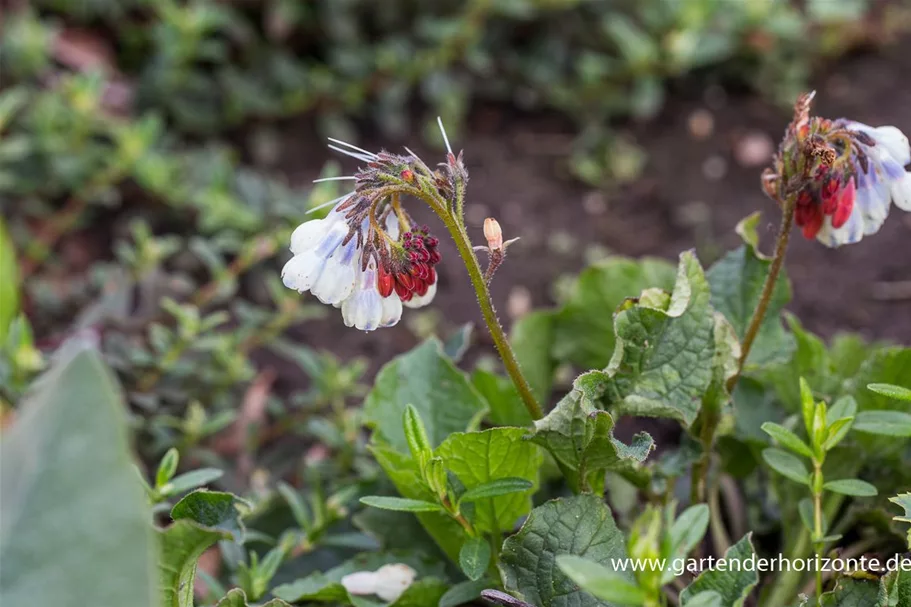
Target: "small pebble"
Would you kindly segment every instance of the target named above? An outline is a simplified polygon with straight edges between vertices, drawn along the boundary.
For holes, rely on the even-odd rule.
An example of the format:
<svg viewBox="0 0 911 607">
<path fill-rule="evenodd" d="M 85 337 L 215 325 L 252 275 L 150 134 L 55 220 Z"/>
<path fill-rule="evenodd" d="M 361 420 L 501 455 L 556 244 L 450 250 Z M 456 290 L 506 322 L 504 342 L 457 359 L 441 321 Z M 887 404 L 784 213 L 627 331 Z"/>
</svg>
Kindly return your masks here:
<svg viewBox="0 0 911 607">
<path fill-rule="evenodd" d="M 480 203 L 470 203 L 465 208 L 466 219 L 469 225 L 482 225 L 484 221 L 490 214 L 490 210 L 488 206 Z"/>
<path fill-rule="evenodd" d="M 703 140 L 709 138 L 714 131 L 714 119 L 713 114 L 704 108 L 700 108 L 691 113 L 688 119 L 688 128 L 692 136 L 698 140 Z"/>
<path fill-rule="evenodd" d="M 602 193 L 597 191 L 592 191 L 585 195 L 583 199 L 583 207 L 586 212 L 591 215 L 602 215 L 607 209 L 607 203 Z"/>
<path fill-rule="evenodd" d="M 530 312 L 532 308 L 532 297 L 530 292 L 525 286 L 515 286 L 510 291 L 507 301 L 507 313 L 513 319 L 518 319 L 524 316 Z"/>
<path fill-rule="evenodd" d="M 704 201 L 692 201 L 676 207 L 675 218 L 680 225 L 688 227 L 694 227 L 708 223 L 711 219 L 711 209 Z"/>
<path fill-rule="evenodd" d="M 709 157 L 703 162 L 702 171 L 705 178 L 711 181 L 719 181 L 725 177 L 727 170 L 727 161 L 719 155 L 714 155 Z"/>
<path fill-rule="evenodd" d="M 740 138 L 735 147 L 734 154 L 738 164 L 744 167 L 757 167 L 767 164 L 771 159 L 774 153 L 774 144 L 771 139 L 767 134 L 757 131 L 753 131 Z"/>
</svg>

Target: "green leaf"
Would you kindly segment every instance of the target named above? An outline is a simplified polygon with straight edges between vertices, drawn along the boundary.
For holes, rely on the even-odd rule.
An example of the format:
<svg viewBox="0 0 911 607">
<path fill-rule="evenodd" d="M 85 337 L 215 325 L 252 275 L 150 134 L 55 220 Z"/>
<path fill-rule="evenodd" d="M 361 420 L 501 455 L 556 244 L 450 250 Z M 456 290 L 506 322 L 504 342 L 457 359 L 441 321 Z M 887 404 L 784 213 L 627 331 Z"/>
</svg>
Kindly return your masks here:
<svg viewBox="0 0 911 607">
<path fill-rule="evenodd" d="M 480 499 L 497 497 L 514 493 L 523 493 L 533 489 L 534 483 L 526 479 L 513 477 L 507 477 L 481 484 L 465 492 L 459 499 L 460 502 L 468 502 Z"/>
<path fill-rule="evenodd" d="M 455 474 L 468 492 L 495 481 L 522 479 L 531 484 L 524 491 L 507 493 L 496 497 L 476 498 L 474 524 L 477 530 L 486 533 L 512 529 L 518 519 L 531 511 L 531 496 L 538 483 L 538 471 L 543 460 L 542 454 L 535 445 L 522 439 L 527 431 L 520 428 L 499 427 L 479 432 L 453 434 L 437 448 L 435 455 L 443 459 L 446 469 Z"/>
<path fill-rule="evenodd" d="M 343 564 L 324 572 L 316 572 L 290 583 L 279 585 L 272 589 L 272 595 L 290 603 L 314 602 L 337 603 L 359 607 L 380 607 L 385 604 L 371 599 L 350 595 L 341 583 L 342 578 L 350 574 L 363 571 L 373 572 L 385 565 L 399 563 L 409 566 L 417 572 L 417 578 L 401 597 L 391 604 L 396 607 L 426 607 L 437 603 L 446 590 L 444 564 L 419 554 L 406 552 L 380 553 L 372 552 L 361 554 Z"/>
<path fill-rule="evenodd" d="M 167 490 L 166 495 L 174 495 L 206 485 L 217 480 L 223 476 L 223 471 L 215 468 L 203 468 L 178 475 L 161 488 Z"/>
<path fill-rule="evenodd" d="M 899 437 L 911 437 L 911 414 L 899 411 L 870 410 L 858 412 L 854 419 L 853 429 L 860 432 L 881 435 Z"/>
<path fill-rule="evenodd" d="M 895 520 L 904 522 L 911 523 L 911 492 L 900 494 L 894 497 L 889 498 L 890 501 L 898 505 L 904 509 L 904 514 L 894 517 Z"/>
<path fill-rule="evenodd" d="M 681 607 L 724 607 L 722 600 L 722 596 L 718 593 L 714 591 L 708 590 L 699 593 L 691 597 L 684 603 L 682 603 Z"/>
<path fill-rule="evenodd" d="M 4 220 L 0 216 L 0 275 L 2 279 L 0 283 L 0 344 L 5 343 L 10 324 L 19 312 L 20 283 L 18 262 L 12 239 L 7 231 Z"/>
<path fill-rule="evenodd" d="M 790 479 L 803 484 L 809 484 L 809 475 L 805 466 L 802 461 L 795 456 L 785 451 L 775 448 L 768 448 L 762 451 L 762 456 L 765 462 L 773 469 L 784 476 Z"/>
<path fill-rule="evenodd" d="M 880 600 L 880 583 L 865 579 L 854 579 L 850 577 L 841 576 L 837 580 L 834 589 L 823 594 L 819 600 L 820 607 L 879 607 L 884 605 Z"/>
<path fill-rule="evenodd" d="M 482 591 L 490 586 L 490 581 L 483 579 L 475 581 L 468 581 L 462 582 L 451 587 L 441 598 L 437 607 L 456 607 L 474 601 L 480 597 Z"/>
<path fill-rule="evenodd" d="M 886 396 L 893 399 L 911 402 L 911 389 L 905 388 L 897 385 L 878 383 L 872 383 L 867 385 L 868 389 L 879 394 Z"/>
<path fill-rule="evenodd" d="M 845 495 L 860 497 L 871 497 L 878 494 L 876 487 L 869 483 L 858 479 L 840 479 L 826 482 L 822 487 L 826 490 Z"/>
<path fill-rule="evenodd" d="M 851 395 L 844 395 L 836 400 L 827 410 L 827 423 L 830 427 L 837 421 L 846 418 L 852 418 L 856 415 L 857 409 L 857 402 Z"/>
<path fill-rule="evenodd" d="M 474 428 L 488 408 L 483 398 L 462 373 L 443 355 L 439 341 L 431 338 L 409 352 L 396 358 L 384 366 L 377 375 L 375 385 L 365 400 L 364 411 L 366 423 L 374 429 L 379 438 L 401 452 L 409 448 L 402 424 L 402 420 L 407 404 L 412 404 L 423 421 L 431 447 L 439 444 L 450 434 Z"/>
<path fill-rule="evenodd" d="M 583 589 L 597 598 L 612 603 L 634 606 L 643 605 L 647 597 L 644 591 L 639 588 L 635 583 L 597 563 L 581 557 L 569 554 L 556 556 L 556 562 L 560 569 L 573 581 Z"/>
<path fill-rule="evenodd" d="M 762 424 L 761 429 L 783 446 L 795 453 L 811 458 L 813 457 L 813 453 L 809 446 L 795 434 L 786 428 L 778 424 L 771 422 L 766 422 Z"/>
<path fill-rule="evenodd" d="M 200 489 L 187 495 L 175 504 L 171 511 L 171 516 L 173 520 L 189 519 L 204 527 L 228 532 L 238 543 L 243 541 L 245 532 L 238 506 L 245 503 L 232 493 L 211 491 Z"/>
<path fill-rule="evenodd" d="M 179 454 L 177 448 L 170 448 L 165 454 L 160 463 L 156 475 L 156 487 L 162 487 L 174 476 L 179 462 Z"/>
<path fill-rule="evenodd" d="M 711 287 L 711 303 L 732 325 L 738 338 L 742 340 L 758 305 L 772 259 L 758 252 L 758 239 L 757 226 L 761 214 L 757 212 L 742 220 L 735 228 L 745 243 L 741 247 L 728 253 L 708 270 L 707 278 Z M 781 311 L 791 298 L 791 288 L 785 273 L 780 272 L 764 319 L 757 334 L 747 361 L 748 365 L 760 365 L 779 360 L 788 360 L 795 347 L 794 338 L 785 332 L 781 318 Z"/>
<path fill-rule="evenodd" d="M 193 591 L 198 559 L 208 548 L 222 540 L 232 539 L 227 531 L 204 527 L 188 519 L 183 519 L 175 522 L 159 533 L 161 550 L 159 560 L 160 582 L 165 605 L 169 607 L 193 607 Z"/>
<path fill-rule="evenodd" d="M 482 369 L 477 369 L 472 373 L 471 380 L 472 384 L 488 403 L 490 411 L 490 420 L 493 425 L 522 427 L 531 425 L 532 419 L 511 379 Z"/>
<path fill-rule="evenodd" d="M 405 512 L 442 512 L 443 510 L 439 504 L 426 501 L 396 497 L 376 496 L 366 496 L 360 498 L 360 502 L 366 505 L 386 510 Z"/>
<path fill-rule="evenodd" d="M 379 464 L 403 497 L 433 503 L 438 499 L 424 483 L 414 459 L 382 443 L 374 442 L 370 449 Z M 464 529 L 449 516 L 441 513 L 419 512 L 414 514 L 427 532 L 450 560 L 457 563 L 460 548 L 466 537 Z"/>
<path fill-rule="evenodd" d="M 851 428 L 854 421 L 854 417 L 846 417 L 834 420 L 830 425 L 826 432 L 826 438 L 823 445 L 824 450 L 828 451 L 832 449 L 844 439 Z"/>
<path fill-rule="evenodd" d="M 474 537 L 467 540 L 463 545 L 459 554 L 459 566 L 469 580 L 476 581 L 480 579 L 486 572 L 490 561 L 491 553 L 491 549 L 489 543 L 482 537 Z"/>
<path fill-rule="evenodd" d="M 605 470 L 615 470 L 635 475 L 643 462 L 654 447 L 653 439 L 645 432 L 635 435 L 630 446 L 613 437 L 614 420 L 610 413 L 596 409 L 595 403 L 600 397 L 604 388 L 604 374 L 600 372 L 591 372 L 580 376 L 575 380 L 573 390 L 543 419 L 535 422 L 535 429 L 531 440 L 547 449 L 561 466 L 563 473 L 571 488 L 578 493 L 585 485 L 597 491 L 602 486 Z"/>
<path fill-rule="evenodd" d="M 911 604 L 911 573 L 906 565 L 890 572 L 880 579 L 880 596 L 885 595 L 886 599 L 883 603 L 889 607 L 905 607 Z M 907 564 L 908 555 L 906 554 L 902 556 Z"/>
<path fill-rule="evenodd" d="M 813 430 L 810 434 L 814 449 L 821 451 L 827 436 L 827 406 L 825 402 L 821 401 L 816 404 L 814 412 L 813 426 Z"/>
<path fill-rule="evenodd" d="M 155 540 L 147 499 L 137 478 L 129 447 L 125 400 L 111 372 L 93 349 L 72 353 L 66 346 L 55 355 L 56 363 L 34 386 L 32 394 L 19 405 L 16 423 L 4 432 L 0 447 L 0 563 L 0 604 L 7 606 L 30 605 L 127 605 L 139 607 L 158 607 L 160 603 L 154 574 Z"/>
<path fill-rule="evenodd" d="M 751 590 L 760 581 L 757 571 L 746 571 L 751 568 L 743 564 L 754 555 L 754 551 L 751 540 L 750 532 L 738 542 L 726 551 L 723 560 L 728 564 L 724 569 L 720 568 L 711 569 L 703 572 L 686 588 L 680 594 L 681 606 L 688 606 L 691 599 L 706 591 L 714 591 L 721 595 L 722 599 L 721 604 L 727 607 L 742 607 Z M 735 561 L 740 562 L 740 566 L 731 565 Z"/>
<path fill-rule="evenodd" d="M 535 398 L 540 403 L 547 403 L 550 397 L 555 364 L 551 357 L 554 328 L 554 313 L 550 311 L 534 311 L 521 318 L 513 325 L 510 336 L 510 343 Z"/>
<path fill-rule="evenodd" d="M 627 301 L 615 315 L 616 350 L 605 372 L 607 379 L 603 396 L 604 408 L 615 413 L 674 418 L 689 426 L 694 421 L 699 411 L 701 399 L 712 381 L 715 365 L 715 318 L 709 302 L 709 287 L 698 261 L 691 251 L 681 254 L 676 286 L 666 306 L 652 307 L 651 303 Z"/>
<path fill-rule="evenodd" d="M 619 560 L 627 557 L 624 537 L 614 522 L 610 510 L 598 495 L 585 494 L 567 498 L 560 498 L 547 502 L 533 510 L 519 531 L 504 542 L 499 565 L 505 589 L 537 607 L 609 607 L 613 604 L 593 597 L 583 591 L 556 566 L 556 556 L 569 554 L 579 556 L 603 565 L 628 581 L 632 581 L 632 575 L 615 569 Z"/>
<path fill-rule="evenodd" d="M 703 539 L 709 523 L 709 507 L 705 504 L 698 504 L 685 509 L 672 525 L 670 532 L 671 541 L 673 548 L 673 558 L 683 558 Z"/>
<path fill-rule="evenodd" d="M 462 358 L 470 346 L 474 327 L 471 322 L 464 324 L 446 339 L 443 345 L 443 352 L 445 356 L 457 364 Z"/>
<path fill-rule="evenodd" d="M 813 429 L 813 424 L 816 407 L 816 403 L 811 389 L 807 381 L 802 376 L 799 380 L 801 409 L 802 416 L 807 434 L 812 437 Z"/>
<path fill-rule="evenodd" d="M 248 607 L 246 596 L 243 590 L 236 588 L 229 591 L 226 596 L 217 602 L 216 607 Z M 260 607 L 290 607 L 288 603 L 279 599 L 273 599 Z"/>
<path fill-rule="evenodd" d="M 674 285 L 675 269 L 664 260 L 648 258 L 636 261 L 617 257 L 612 257 L 583 271 L 573 285 L 564 304 L 554 317 L 553 334 L 553 357 L 559 362 L 569 362 L 581 369 L 604 368 L 609 362 L 615 347 L 614 321 L 611 313 L 627 298 L 636 297 L 645 289 L 658 287 L 669 291 Z"/>
<path fill-rule="evenodd" d="M 407 404 L 405 410 L 403 424 L 403 428 L 407 443 L 412 456 L 417 460 L 423 464 L 432 457 L 432 449 L 425 428 L 418 412 L 413 405 Z"/>
</svg>

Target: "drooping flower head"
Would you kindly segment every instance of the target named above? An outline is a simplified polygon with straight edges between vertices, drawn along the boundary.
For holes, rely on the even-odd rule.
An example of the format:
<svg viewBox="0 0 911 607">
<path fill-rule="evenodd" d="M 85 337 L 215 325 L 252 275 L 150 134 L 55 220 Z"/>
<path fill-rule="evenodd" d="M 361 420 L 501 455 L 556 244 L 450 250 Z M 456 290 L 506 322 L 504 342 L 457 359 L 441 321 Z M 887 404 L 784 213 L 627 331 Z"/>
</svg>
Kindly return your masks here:
<svg viewBox="0 0 911 607">
<path fill-rule="evenodd" d="M 366 163 L 352 176 L 327 179 L 355 181 L 355 190 L 329 203 L 333 207 L 325 218 L 308 221 L 298 226 L 292 234 L 290 248 L 293 256 L 282 269 L 282 278 L 285 285 L 302 293 L 308 290 L 322 302 L 340 308 L 346 325 L 368 331 L 397 324 L 404 307 L 418 308 L 431 303 L 437 288 L 436 264 L 440 263 L 439 240 L 431 234 L 427 226 L 417 225 L 402 205 L 402 195 L 411 195 L 441 205 L 460 204 L 467 178 L 461 156 L 457 157 L 449 150 L 447 161 L 437 170 L 432 170 L 407 148 L 408 155 L 398 155 L 383 151 L 376 154 L 337 140 L 331 140 L 337 144 L 328 146 Z"/>
<path fill-rule="evenodd" d="M 907 137 L 894 126 L 873 127 L 843 118 L 833 120 L 810 116 L 809 108 L 813 93 L 800 97 L 795 108 L 795 114 L 774 161 L 774 168 L 767 169 L 763 176 L 763 184 L 767 193 L 780 202 L 796 195 L 795 222 L 807 239 L 815 238 L 830 248 L 853 243 L 878 231 L 888 215 L 892 203 L 904 211 L 911 211 L 911 174 L 903 168 L 911 162 L 911 148 Z"/>
</svg>

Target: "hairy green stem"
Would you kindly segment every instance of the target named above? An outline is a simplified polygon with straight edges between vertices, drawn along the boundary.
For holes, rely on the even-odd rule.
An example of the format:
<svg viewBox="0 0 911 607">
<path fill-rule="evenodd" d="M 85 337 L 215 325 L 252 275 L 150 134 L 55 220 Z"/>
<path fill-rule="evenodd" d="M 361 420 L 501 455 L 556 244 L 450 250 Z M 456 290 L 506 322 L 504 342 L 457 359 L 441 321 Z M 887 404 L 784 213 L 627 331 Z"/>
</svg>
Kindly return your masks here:
<svg viewBox="0 0 911 607">
<path fill-rule="evenodd" d="M 790 195 L 785 198 L 782 210 L 782 219 L 777 238 L 773 259 L 761 293 L 760 300 L 744 335 L 741 348 L 741 354 L 737 371 L 727 382 L 727 389 L 732 392 L 741 375 L 752 347 L 768 309 L 784 260 L 789 242 L 796 205 L 796 195 Z"/>
<path fill-rule="evenodd" d="M 457 247 L 459 253 L 467 269 L 485 321 L 506 369 L 519 393 L 528 412 L 533 420 L 541 419 L 543 414 L 521 369 L 505 333 L 498 319 L 484 275 L 473 249 L 469 238 L 463 226 L 444 208 L 432 203 L 433 209 L 445 224 Z"/>
</svg>

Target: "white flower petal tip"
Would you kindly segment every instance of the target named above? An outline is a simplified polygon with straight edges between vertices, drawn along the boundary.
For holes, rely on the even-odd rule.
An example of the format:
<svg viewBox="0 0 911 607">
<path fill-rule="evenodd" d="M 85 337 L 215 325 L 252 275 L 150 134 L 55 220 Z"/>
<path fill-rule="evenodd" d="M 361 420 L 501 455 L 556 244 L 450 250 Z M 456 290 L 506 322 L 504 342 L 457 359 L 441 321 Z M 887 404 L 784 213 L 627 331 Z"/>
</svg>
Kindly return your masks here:
<svg viewBox="0 0 911 607">
<path fill-rule="evenodd" d="M 420 308 L 429 304 L 433 300 L 437 290 L 437 282 L 435 282 L 429 286 L 427 292 L 422 296 L 413 296 L 410 300 L 403 302 L 403 305 L 413 309 Z"/>
<path fill-rule="evenodd" d="M 878 144 L 882 145 L 895 160 L 902 166 L 908 165 L 911 161 L 911 145 L 907 136 L 896 127 L 892 126 L 884 126 L 873 129 L 871 134 Z"/>
<path fill-rule="evenodd" d="M 892 199 L 896 206 L 901 210 L 911 212 L 911 173 L 906 172 L 903 178 L 892 183 L 891 190 Z"/>
<path fill-rule="evenodd" d="M 312 251 L 308 251 L 302 254 L 293 256 L 285 265 L 282 270 L 281 276 L 283 282 L 286 287 L 302 293 L 310 289 L 314 282 L 318 279 L 319 275 L 322 271 L 325 261 L 316 255 Z"/>
<path fill-rule="evenodd" d="M 396 296 L 393 295 L 382 299 L 382 312 L 380 320 L 380 327 L 390 327 L 396 325 L 399 321 L 402 315 L 403 307 L 401 300 Z"/>
<path fill-rule="evenodd" d="M 388 603 L 396 602 L 415 579 L 418 573 L 407 565 L 399 563 L 382 566 L 374 572 L 358 572 L 344 576 L 340 582 L 350 594 L 359 596 L 374 595 Z"/>
<path fill-rule="evenodd" d="M 330 222 L 324 219 L 315 219 L 304 223 L 298 226 L 291 235 L 290 244 L 290 250 L 295 254 L 303 253 L 307 249 L 313 247 L 326 233 L 330 226 Z"/>
</svg>

